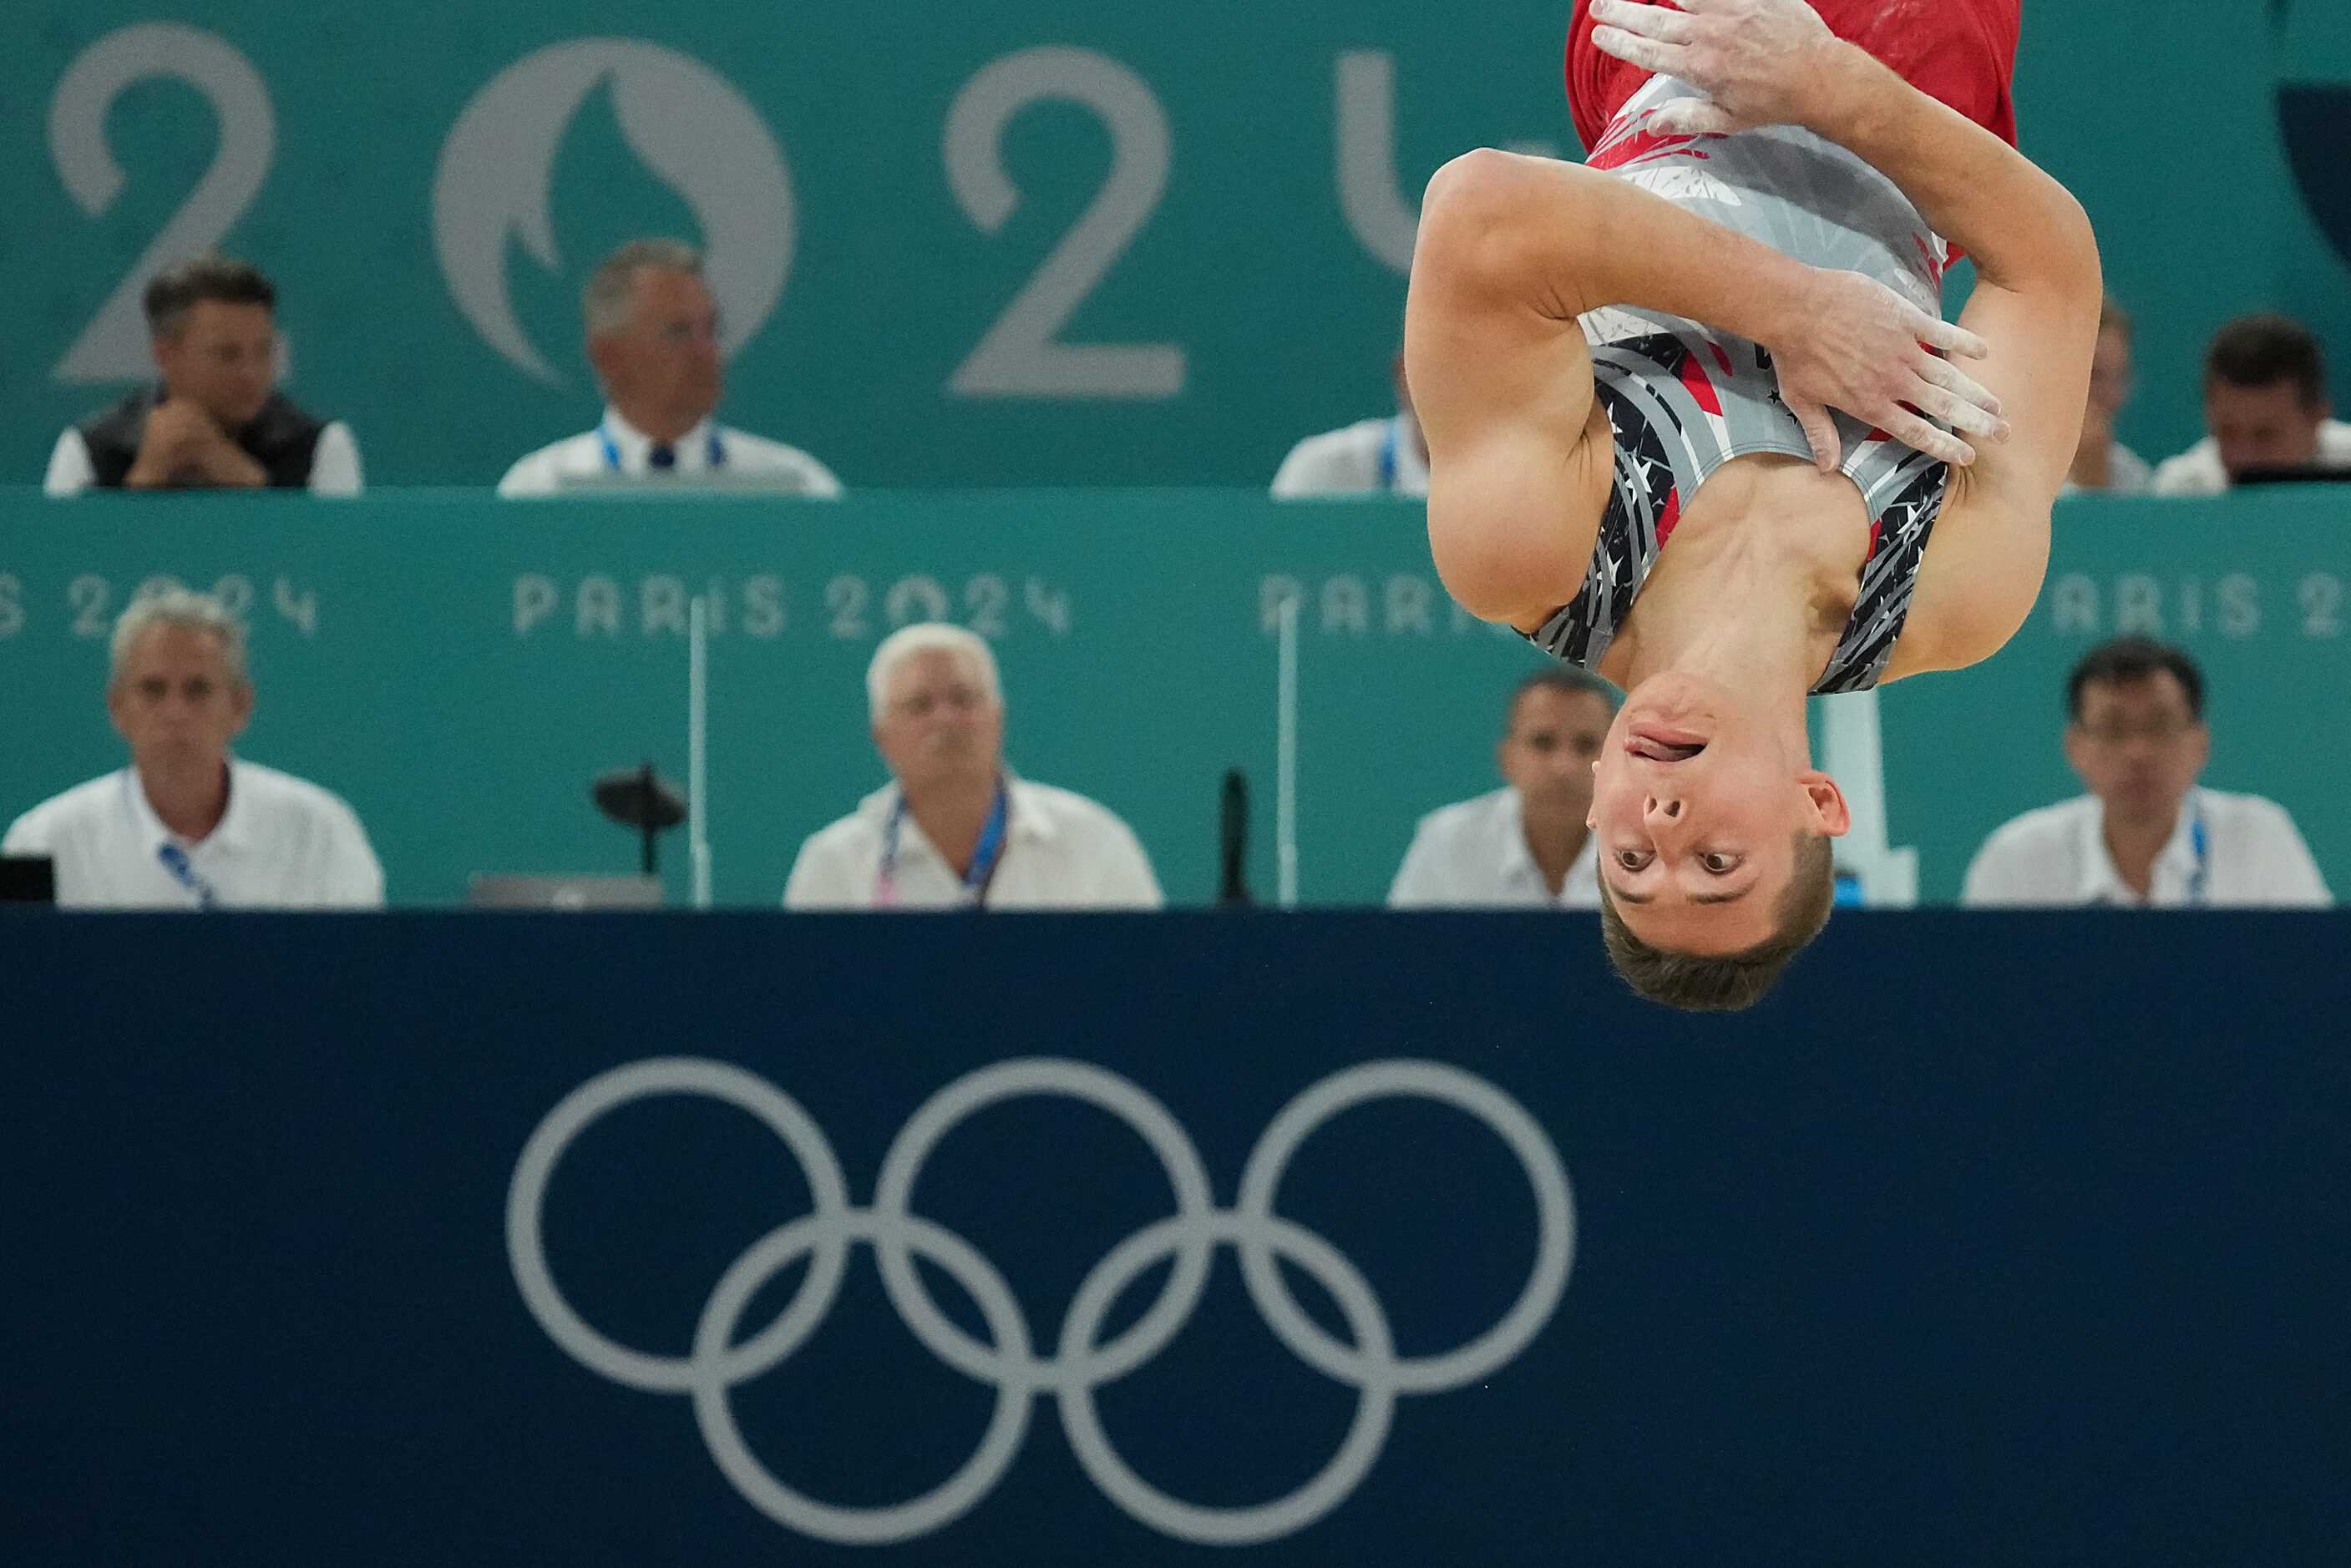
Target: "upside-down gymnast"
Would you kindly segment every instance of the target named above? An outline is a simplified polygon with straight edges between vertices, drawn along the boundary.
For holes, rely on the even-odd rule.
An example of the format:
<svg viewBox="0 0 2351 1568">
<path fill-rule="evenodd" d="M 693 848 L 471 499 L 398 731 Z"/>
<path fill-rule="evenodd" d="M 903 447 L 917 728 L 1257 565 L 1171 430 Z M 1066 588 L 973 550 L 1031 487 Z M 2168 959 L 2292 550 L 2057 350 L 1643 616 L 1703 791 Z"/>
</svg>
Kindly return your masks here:
<svg viewBox="0 0 2351 1568">
<path fill-rule="evenodd" d="M 1850 824 L 1837 784 L 1811 766 L 1805 698 L 1977 663 L 2001 649 L 2031 612 L 2048 562 L 2051 512 L 2078 441 L 2102 294 L 2096 244 L 2080 204 L 2014 149 L 2009 90 L 2020 0 L 1691 0 L 1677 10 L 1629 0 L 1577 0 L 1568 72 L 1587 165 L 1479 151 L 1440 170 L 1427 194 L 1406 315 L 1407 372 L 1432 452 L 1429 534 L 1439 573 L 1462 605 L 1628 690 L 1597 768 L 1591 825 L 1599 840 L 1604 938 L 1615 966 L 1642 995 L 1685 1008 L 1728 1010 L 1755 1002 L 1825 921 L 1833 898 L 1832 840 Z M 1972 256 L 1978 282 L 1955 328 L 1938 314 L 1947 242 Z"/>
</svg>

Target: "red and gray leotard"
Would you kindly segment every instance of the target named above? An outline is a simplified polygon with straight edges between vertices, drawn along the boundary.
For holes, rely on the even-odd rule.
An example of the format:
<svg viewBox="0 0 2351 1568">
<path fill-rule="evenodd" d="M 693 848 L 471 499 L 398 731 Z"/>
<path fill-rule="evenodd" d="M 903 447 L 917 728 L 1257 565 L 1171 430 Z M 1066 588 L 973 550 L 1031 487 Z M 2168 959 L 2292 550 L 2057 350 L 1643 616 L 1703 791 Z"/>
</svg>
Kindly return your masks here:
<svg viewBox="0 0 2351 1568">
<path fill-rule="evenodd" d="M 2014 145 L 2018 133 L 2011 86 L 2022 33 L 2022 0 L 1807 0 L 1835 36 L 1864 49 L 1911 85 Z M 1596 150 L 1630 99 L 1650 78 L 1647 69 L 1609 56 L 1592 45 L 1591 0 L 1574 0 L 1567 49 L 1566 83 L 1576 128 L 1585 148 Z"/>
<path fill-rule="evenodd" d="M 1692 89 L 1600 52 L 1591 42 L 1590 0 L 1574 0 L 1567 57 L 1568 95 L 1591 161 L 1811 265 L 1848 266 L 1888 283 L 1934 312 L 1947 252 L 1890 182 L 1843 151 L 1790 127 L 1720 139 L 1658 139 L 1641 130 L 1648 109 Z M 1756 345 L 1677 319 L 1613 310 L 1588 320 L 1598 397 L 1616 431 L 1615 482 L 1590 571 L 1579 597 L 1541 627 L 1534 639 L 1558 656 L 1594 667 L 1621 627 L 1687 499 L 1720 463 L 1750 451 L 1810 455 L 1800 427 L 1778 400 L 1767 358 Z M 2021 31 L 2021 0 L 1811 0 L 1835 35 L 1868 51 L 1911 84 L 2014 145 L 2016 128 L 2011 86 Z M 1873 537 L 1853 616 L 1817 691 L 1865 690 L 1881 677 L 1907 615 L 1922 553 L 1949 483 L 1943 466 L 1880 439 L 1855 448 L 1858 426 L 1841 420 L 1850 473 L 1867 502 Z"/>
<path fill-rule="evenodd" d="M 1614 481 L 1582 591 L 1530 637 L 1552 655 L 1595 669 L 1625 620 L 1684 508 L 1723 464 L 1748 454 L 1813 455 L 1801 424 L 1781 399 L 1769 354 L 1753 342 L 1678 317 L 1611 307 L 1584 317 L 1598 400 L 1615 431 Z M 1947 249 L 1893 183 L 1851 153 L 1798 128 L 1779 127 L 1727 137 L 1659 137 L 1643 129 L 1652 110 L 1695 90 L 1672 78 L 1652 78 L 1625 102 L 1588 162 L 1810 265 L 1858 272 L 1887 285 L 1929 314 L 1938 314 Z M 1844 472 L 1861 491 L 1872 530 L 1852 617 L 1815 692 L 1865 691 L 1881 678 L 1907 618 L 1921 560 L 1949 483 L 1949 466 L 1841 415 Z"/>
</svg>

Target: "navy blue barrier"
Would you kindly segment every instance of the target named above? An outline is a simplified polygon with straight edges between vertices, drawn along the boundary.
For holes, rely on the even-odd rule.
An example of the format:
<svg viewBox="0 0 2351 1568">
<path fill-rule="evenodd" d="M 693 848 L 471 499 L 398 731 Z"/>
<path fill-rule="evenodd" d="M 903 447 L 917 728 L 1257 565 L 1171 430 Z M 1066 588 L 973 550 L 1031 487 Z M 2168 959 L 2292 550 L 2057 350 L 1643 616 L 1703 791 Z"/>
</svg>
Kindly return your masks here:
<svg viewBox="0 0 2351 1568">
<path fill-rule="evenodd" d="M 210 1564 L 1096 1563 L 1908 1565 L 2339 1563 L 2351 1540 L 2351 1070 L 2342 1018 L 2351 917 L 1844 917 L 1768 1005 L 1735 1020 L 1677 1017 L 1618 994 L 1580 919 L 1200 915 L 1152 919 L 466 918 L 0 919 L 0 1538 L 12 1563 Z"/>
</svg>

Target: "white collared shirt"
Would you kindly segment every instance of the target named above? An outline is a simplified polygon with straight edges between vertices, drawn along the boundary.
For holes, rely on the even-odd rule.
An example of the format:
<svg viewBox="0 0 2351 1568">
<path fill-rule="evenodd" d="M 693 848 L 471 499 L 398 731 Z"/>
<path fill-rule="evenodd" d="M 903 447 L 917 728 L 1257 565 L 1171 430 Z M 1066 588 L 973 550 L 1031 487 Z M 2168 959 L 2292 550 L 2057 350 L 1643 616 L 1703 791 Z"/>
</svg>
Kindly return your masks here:
<svg viewBox="0 0 2351 1568">
<path fill-rule="evenodd" d="M 1366 421 L 1301 441 L 1284 460 L 1270 487 L 1275 498 L 1293 499 L 1313 496 L 1387 493 L 1425 498 L 1428 492 L 1429 471 L 1406 418 L 1401 415 Z M 1393 460 L 1384 455 L 1394 436 Z"/>
<path fill-rule="evenodd" d="M 308 488 L 310 494 L 324 497 L 347 498 L 360 495 L 363 489 L 361 464 L 354 436 L 347 424 L 336 421 L 324 426 L 314 448 Z M 78 428 L 69 428 L 61 433 L 54 447 L 44 482 L 44 493 L 52 500 L 78 495 L 92 487 L 97 477 L 85 440 Z"/>
<path fill-rule="evenodd" d="M 1522 797 L 1512 786 L 1443 808 L 1422 818 L 1387 898 L 1390 908 L 1545 908 L 1588 909 L 1599 907 L 1596 835 L 1588 834 L 1557 895 L 1552 893 L 1525 840 Z"/>
<path fill-rule="evenodd" d="M 2135 452 L 2117 440 L 2109 444 L 2107 483 L 2098 491 L 2088 491 L 2069 478 L 2061 486 L 2060 496 L 2085 493 L 2095 493 L 2119 496 L 2147 494 L 2153 484 L 2154 470 Z"/>
<path fill-rule="evenodd" d="M 59 906 L 88 909 L 194 909 L 205 905 L 231 909 L 377 909 L 383 903 L 383 874 L 358 820 L 345 802 L 317 785 L 263 766 L 231 759 L 227 810 L 211 835 L 194 844 L 175 836 L 157 817 L 131 767 L 69 789 L 19 817 L 0 843 L 0 854 L 52 857 Z M 168 870 L 162 852 L 173 845 L 185 856 L 186 881 Z"/>
<path fill-rule="evenodd" d="M 2189 791 L 2173 832 L 2154 863 L 2150 897 L 2143 899 L 2124 881 L 2105 842 L 2103 804 L 2093 795 L 2026 813 L 1993 833 L 1970 865 L 1961 902 L 1970 907 L 2140 907 L 2331 908 L 2330 892 L 2287 811 L 2265 798 L 2199 788 Z M 2199 857 L 2197 826 L 2201 822 L 2204 846 Z"/>
<path fill-rule="evenodd" d="M 842 492 L 838 479 L 815 458 L 798 449 L 705 421 L 674 443 L 674 466 L 667 472 L 687 489 L 722 480 L 772 493 L 832 499 Z M 549 445 L 517 461 L 499 483 L 496 493 L 507 498 L 544 496 L 611 479 L 643 479 L 654 473 L 648 458 L 654 442 L 608 406 L 599 428 Z"/>
<path fill-rule="evenodd" d="M 2165 461 L 2157 466 L 2152 482 L 2152 494 L 2169 497 L 2220 495 L 2231 489 L 2231 480 L 2222 463 L 2217 439 L 2209 437 L 2184 452 Z M 2351 470 L 2351 424 L 2330 419 L 2321 425 L 2316 467 L 2332 470 Z"/>
<path fill-rule="evenodd" d="M 989 909 L 1158 909 L 1165 902 L 1146 856 L 1129 827 L 1107 808 L 1072 792 L 1011 778 L 1007 842 L 985 902 Z M 789 910 L 862 909 L 876 908 L 885 837 L 900 793 L 894 782 L 866 796 L 852 814 L 817 832 L 802 845 L 782 900 Z M 911 910 L 967 908 L 974 899 L 962 880 L 909 814 L 900 823 L 894 876 L 895 907 Z"/>
</svg>

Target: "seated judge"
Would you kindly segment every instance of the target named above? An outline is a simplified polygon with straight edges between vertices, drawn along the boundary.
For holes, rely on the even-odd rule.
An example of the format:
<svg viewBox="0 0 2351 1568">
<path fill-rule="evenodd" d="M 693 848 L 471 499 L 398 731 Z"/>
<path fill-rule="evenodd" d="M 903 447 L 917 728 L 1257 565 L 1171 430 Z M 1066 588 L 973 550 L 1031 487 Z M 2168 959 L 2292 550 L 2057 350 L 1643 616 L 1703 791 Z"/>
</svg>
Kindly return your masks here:
<svg viewBox="0 0 2351 1568">
<path fill-rule="evenodd" d="M 726 389 L 716 308 L 704 280 L 701 253 L 677 241 L 644 240 L 623 245 L 596 269 L 583 293 L 587 350 L 607 401 L 597 428 L 534 452 L 513 464 L 496 488 L 502 497 L 536 497 L 616 480 L 665 480 L 684 489 L 727 484 L 823 498 L 838 496 L 841 486 L 826 466 L 799 449 L 723 426 L 713 417 Z"/>
<path fill-rule="evenodd" d="M 1495 758 L 1506 786 L 1473 799 L 1447 805 L 1422 818 L 1388 896 L 1390 908 L 1539 908 L 1598 909 L 1597 843 L 1588 826 L 1595 785 L 1593 768 L 1618 706 L 1617 692 L 1600 678 L 1569 665 L 1539 667 L 1521 680 L 1513 694 Z"/>
<path fill-rule="evenodd" d="M 1128 826 L 1105 807 L 1077 794 L 1019 778 L 1003 763 L 1004 705 L 994 656 L 984 639 L 957 626 L 922 623 L 895 632 L 876 649 L 867 678 L 872 738 L 893 779 L 864 798 L 853 812 L 808 838 L 799 854 L 782 901 L 790 909 L 1156 909 L 1164 900 L 1146 856 Z"/>
<path fill-rule="evenodd" d="M 99 909 L 375 909 L 383 904 L 383 872 L 356 816 L 341 799 L 315 784 L 231 755 L 231 743 L 246 727 L 255 701 L 242 628 L 215 597 L 175 590 L 140 598 L 120 618 L 114 635 L 106 710 L 131 753 L 129 766 L 74 787 L 24 814 L 0 840 L 0 854 L 51 858 L 60 906 Z"/>
<path fill-rule="evenodd" d="M 2267 313 L 2234 320 L 2219 331 L 2208 350 L 2203 388 L 2207 439 L 2158 466 L 2151 490 L 2161 496 L 2211 496 L 2224 493 L 2249 475 L 2266 471 L 2351 472 L 2351 425 L 2334 418 L 2325 353 L 2314 333 L 2292 318 Z"/>
<path fill-rule="evenodd" d="M 2141 638 L 2123 638 L 2091 649 L 2068 679 L 2064 753 L 2088 794 L 2024 814 L 1997 830 L 1979 851 L 1967 873 L 1962 901 L 1970 907 L 2328 908 L 2331 895 L 2295 824 L 2283 805 L 2261 796 L 2210 789 L 2199 782 L 2212 753 L 2201 671 L 2183 651 Z"/>
<path fill-rule="evenodd" d="M 354 496 L 363 488 L 359 452 L 348 425 L 315 420 L 276 388 L 278 371 L 274 286 L 256 267 L 223 255 L 204 254 L 167 269 L 150 282 L 142 300 L 159 379 L 62 433 L 53 449 L 44 489 L 53 498 L 74 496 L 88 490 L 306 489 L 317 495 Z"/>
</svg>

